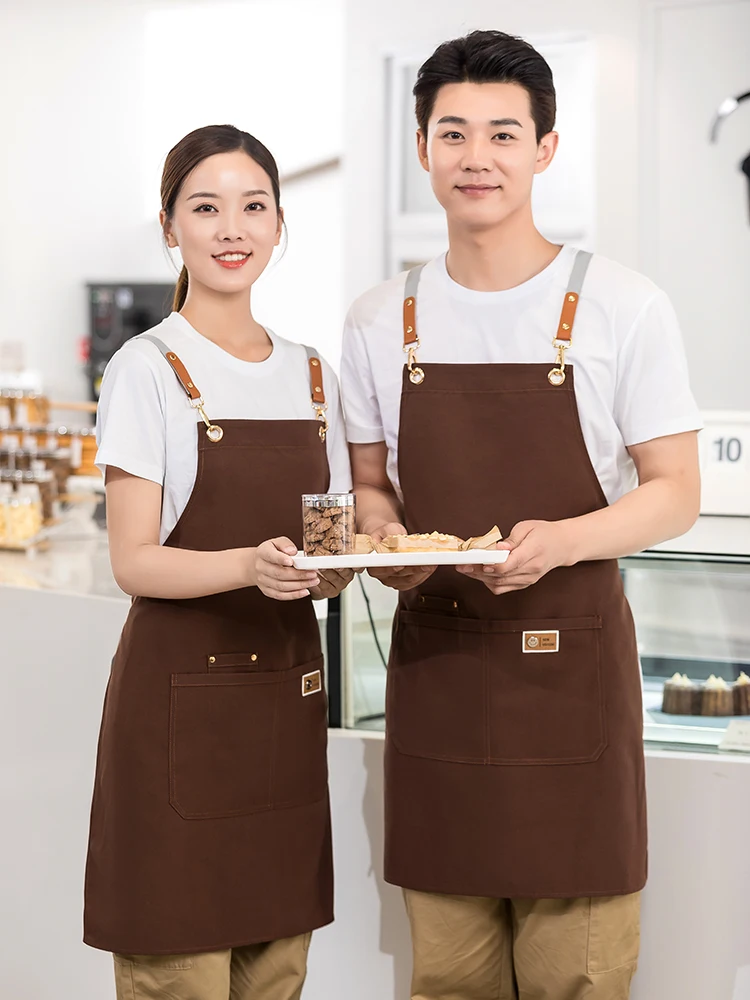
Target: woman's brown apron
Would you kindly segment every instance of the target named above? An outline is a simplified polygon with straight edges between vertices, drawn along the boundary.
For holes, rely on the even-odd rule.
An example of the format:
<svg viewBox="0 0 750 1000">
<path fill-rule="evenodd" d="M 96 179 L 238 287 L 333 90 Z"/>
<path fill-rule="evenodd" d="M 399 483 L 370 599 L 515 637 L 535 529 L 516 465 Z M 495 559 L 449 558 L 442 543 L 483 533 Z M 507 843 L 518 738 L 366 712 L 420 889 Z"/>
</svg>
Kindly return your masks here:
<svg viewBox="0 0 750 1000">
<path fill-rule="evenodd" d="M 319 631 L 311 599 L 277 602 L 254 587 L 188 600 L 134 599 L 113 663 L 100 733 L 86 876 L 84 941 L 95 947 L 119 953 L 166 954 L 216 950 L 294 936 L 333 920 L 331 836 L 327 780 L 327 708 Z M 218 427 L 206 419 L 200 394 L 180 360 L 155 338 L 207 429 L 199 422 L 197 472 L 193 495 L 165 545 L 204 551 L 254 546 L 279 535 L 301 542 L 301 494 L 327 491 L 329 480 L 320 361 L 309 352 L 314 406 L 320 420 L 224 420 Z"/>
<path fill-rule="evenodd" d="M 497 897 L 572 897 L 627 894 L 640 890 L 646 881 L 646 818 L 640 674 L 633 624 L 615 559 L 556 568 L 528 589 L 495 596 L 480 582 L 443 567 L 417 589 L 401 594 L 388 673 L 386 767 L 386 879 L 400 886 L 428 892 Z M 497 523 L 505 535 L 521 520 L 555 521 L 587 514 L 607 505 L 586 449 L 578 415 L 572 370 L 564 365 L 589 254 L 578 253 L 554 341 L 557 364 L 417 364 L 416 294 L 420 270 L 408 275 L 404 313 L 405 349 L 410 357 L 404 371 L 399 440 L 399 470 L 407 530 L 477 535 Z"/>
</svg>

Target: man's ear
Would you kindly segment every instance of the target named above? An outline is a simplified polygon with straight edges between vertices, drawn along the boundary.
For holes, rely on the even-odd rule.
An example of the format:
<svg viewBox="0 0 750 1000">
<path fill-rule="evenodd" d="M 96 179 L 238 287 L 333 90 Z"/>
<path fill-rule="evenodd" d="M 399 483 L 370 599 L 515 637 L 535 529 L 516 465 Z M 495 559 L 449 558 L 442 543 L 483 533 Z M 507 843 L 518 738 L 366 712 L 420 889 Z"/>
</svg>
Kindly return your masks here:
<svg viewBox="0 0 750 1000">
<path fill-rule="evenodd" d="M 159 215 L 159 220 L 167 246 L 172 249 L 176 248 L 178 245 L 171 228 L 171 223 L 168 222 L 166 212 L 162 209 Z"/>
<path fill-rule="evenodd" d="M 421 128 L 416 133 L 418 157 L 421 165 L 425 171 L 429 172 L 429 163 L 427 147 L 427 139 Z"/>
<path fill-rule="evenodd" d="M 539 174 L 544 172 L 549 167 L 553 160 L 558 147 L 559 139 L 559 133 L 552 131 L 542 137 L 538 145 L 537 157 L 535 167 L 535 174 Z"/>
</svg>

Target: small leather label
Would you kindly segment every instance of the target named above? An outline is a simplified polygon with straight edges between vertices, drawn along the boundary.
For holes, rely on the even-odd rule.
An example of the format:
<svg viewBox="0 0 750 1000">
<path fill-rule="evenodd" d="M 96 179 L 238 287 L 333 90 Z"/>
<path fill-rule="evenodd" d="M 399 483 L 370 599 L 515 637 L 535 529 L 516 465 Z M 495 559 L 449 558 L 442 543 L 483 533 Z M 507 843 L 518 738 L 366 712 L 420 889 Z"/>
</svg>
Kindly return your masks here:
<svg viewBox="0 0 750 1000">
<path fill-rule="evenodd" d="M 302 693 L 303 697 L 318 693 L 322 690 L 322 679 L 320 670 L 317 670 L 302 676 Z"/>
<path fill-rule="evenodd" d="M 538 632 L 528 631 L 523 631 L 523 653 L 553 653 L 559 651 L 559 631 L 539 631 Z"/>
</svg>

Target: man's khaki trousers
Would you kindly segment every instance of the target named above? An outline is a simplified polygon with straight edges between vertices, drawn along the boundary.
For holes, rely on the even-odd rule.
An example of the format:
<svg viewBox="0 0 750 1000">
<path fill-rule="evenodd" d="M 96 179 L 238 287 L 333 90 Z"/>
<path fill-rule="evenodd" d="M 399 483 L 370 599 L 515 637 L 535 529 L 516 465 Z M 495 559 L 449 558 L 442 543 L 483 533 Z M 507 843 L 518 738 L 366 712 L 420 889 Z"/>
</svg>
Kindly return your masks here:
<svg viewBox="0 0 750 1000">
<path fill-rule="evenodd" d="M 296 937 L 223 951 L 188 955 L 158 956 L 114 955 L 117 1000 L 299 1000 L 306 975 L 307 957 L 311 933 Z"/>
<path fill-rule="evenodd" d="M 640 893 L 625 896 L 572 899 L 497 899 L 433 894 L 404 890 L 411 928 L 414 959 L 411 1000 L 627 1000 L 637 963 L 639 944 Z"/>
</svg>

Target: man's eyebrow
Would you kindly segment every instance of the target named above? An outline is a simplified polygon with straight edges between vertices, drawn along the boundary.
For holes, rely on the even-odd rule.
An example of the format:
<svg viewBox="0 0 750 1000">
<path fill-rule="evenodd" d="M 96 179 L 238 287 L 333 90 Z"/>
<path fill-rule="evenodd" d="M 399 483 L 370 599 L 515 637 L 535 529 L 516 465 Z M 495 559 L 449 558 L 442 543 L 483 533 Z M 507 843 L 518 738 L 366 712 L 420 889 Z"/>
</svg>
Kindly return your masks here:
<svg viewBox="0 0 750 1000">
<path fill-rule="evenodd" d="M 489 123 L 490 126 L 495 127 L 514 126 L 522 128 L 522 124 L 517 120 L 512 118 L 502 118 L 504 119 L 492 120 Z M 464 126 L 468 124 L 467 120 L 461 117 L 448 115 L 441 118 L 437 124 L 455 124 Z"/>
</svg>

